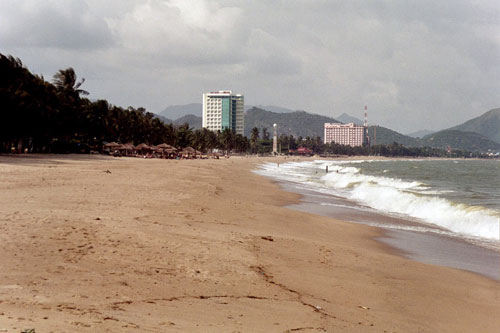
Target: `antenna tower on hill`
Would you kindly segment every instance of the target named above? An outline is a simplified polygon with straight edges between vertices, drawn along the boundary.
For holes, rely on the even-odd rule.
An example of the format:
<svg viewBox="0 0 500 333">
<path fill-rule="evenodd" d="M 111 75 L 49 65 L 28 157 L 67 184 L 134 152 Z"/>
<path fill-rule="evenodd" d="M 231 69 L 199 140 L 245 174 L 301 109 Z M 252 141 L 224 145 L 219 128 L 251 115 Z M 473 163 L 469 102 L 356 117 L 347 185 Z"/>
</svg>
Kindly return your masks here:
<svg viewBox="0 0 500 333">
<path fill-rule="evenodd" d="M 363 125 L 365 129 L 365 142 L 368 146 L 370 143 L 370 139 L 368 133 L 368 129 L 367 112 L 367 107 L 365 104 L 364 109 L 364 125 Z"/>
<path fill-rule="evenodd" d="M 364 113 L 364 127 L 367 127 L 367 107 L 365 104 L 364 108 L 365 112 Z"/>
</svg>

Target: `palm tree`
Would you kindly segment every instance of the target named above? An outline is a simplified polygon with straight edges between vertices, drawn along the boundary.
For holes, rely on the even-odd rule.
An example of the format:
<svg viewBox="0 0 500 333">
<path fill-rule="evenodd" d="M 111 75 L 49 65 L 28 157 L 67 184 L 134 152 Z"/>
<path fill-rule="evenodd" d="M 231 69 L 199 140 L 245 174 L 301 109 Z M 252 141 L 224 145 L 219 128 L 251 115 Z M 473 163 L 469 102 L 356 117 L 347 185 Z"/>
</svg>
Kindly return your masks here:
<svg viewBox="0 0 500 333">
<path fill-rule="evenodd" d="M 234 141 L 235 149 L 240 153 L 248 151 L 249 147 L 250 147 L 250 143 L 248 139 L 240 134 L 237 134 L 235 137 L 235 143 Z"/>
<path fill-rule="evenodd" d="M 251 131 L 251 137 L 250 142 L 252 153 L 256 153 L 257 149 L 256 149 L 259 138 L 259 130 L 257 127 L 253 127 Z"/>
<path fill-rule="evenodd" d="M 178 126 L 176 130 L 176 140 L 175 145 L 181 148 L 183 148 L 188 146 L 192 143 L 193 139 L 193 132 L 188 123 Z"/>
<path fill-rule="evenodd" d="M 251 142 L 254 143 L 258 141 L 259 139 L 259 129 L 257 127 L 253 127 L 255 128 L 252 128 L 251 133 Z"/>
<path fill-rule="evenodd" d="M 205 137 L 206 144 L 208 149 L 211 151 L 215 148 L 217 147 L 218 141 L 217 134 L 214 132 L 206 128 L 202 128 L 202 132 Z"/>
<path fill-rule="evenodd" d="M 192 139 L 192 147 L 202 152 L 206 152 L 207 143 L 206 139 L 207 139 L 202 129 L 198 129 L 193 132 Z"/>
<path fill-rule="evenodd" d="M 218 132 L 219 142 L 219 143 L 223 150 L 227 152 L 233 149 L 234 146 L 235 136 L 234 132 L 230 129 L 229 128 L 225 128 L 222 132 Z"/>
<path fill-rule="evenodd" d="M 263 140 L 269 140 L 270 138 L 269 133 L 267 128 L 263 128 L 262 131 Z"/>
<path fill-rule="evenodd" d="M 74 69 L 70 67 L 66 69 L 58 71 L 53 77 L 53 83 L 56 87 L 58 91 L 69 93 L 69 94 L 79 96 L 80 94 L 84 95 L 88 95 L 89 93 L 83 89 L 79 89 L 81 85 L 86 81 L 83 77 L 80 82 L 77 83 L 77 77 Z"/>
</svg>

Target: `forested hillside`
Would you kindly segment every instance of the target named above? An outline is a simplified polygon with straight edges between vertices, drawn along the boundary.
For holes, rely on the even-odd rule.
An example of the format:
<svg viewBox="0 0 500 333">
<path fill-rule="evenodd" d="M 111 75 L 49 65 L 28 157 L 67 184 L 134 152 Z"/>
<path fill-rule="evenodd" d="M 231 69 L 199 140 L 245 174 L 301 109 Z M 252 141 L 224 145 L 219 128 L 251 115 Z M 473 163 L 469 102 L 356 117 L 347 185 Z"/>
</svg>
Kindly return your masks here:
<svg viewBox="0 0 500 333">
<path fill-rule="evenodd" d="M 402 134 L 384 127 L 380 126 L 370 126 L 368 130 L 369 136 L 371 140 L 372 144 L 391 144 L 395 142 L 402 144 L 409 147 L 416 147 L 420 146 L 419 140 Z"/>
<path fill-rule="evenodd" d="M 489 139 L 477 133 L 454 130 L 445 130 L 427 136 L 422 139 L 422 145 L 445 149 L 450 146 L 453 149 L 476 151 L 486 151 L 491 150 L 496 151 L 500 151 L 500 144 Z"/>
<path fill-rule="evenodd" d="M 245 117 L 245 135 L 249 137 L 251 129 L 255 127 L 262 129 L 266 128 L 268 132 L 272 133 L 273 129 L 273 124 L 276 123 L 278 127 L 279 134 L 307 137 L 314 137 L 318 136 L 323 139 L 324 133 L 324 122 L 337 122 L 335 119 L 321 115 L 311 114 L 304 111 L 298 111 L 287 113 L 279 113 L 268 111 L 254 107 L 246 112 Z"/>
<path fill-rule="evenodd" d="M 477 133 L 494 141 L 500 144 L 500 108 L 496 108 L 489 111 L 478 117 L 472 119 L 458 126 L 450 128 L 450 130 L 457 130 L 464 131 L 473 132 Z"/>
</svg>

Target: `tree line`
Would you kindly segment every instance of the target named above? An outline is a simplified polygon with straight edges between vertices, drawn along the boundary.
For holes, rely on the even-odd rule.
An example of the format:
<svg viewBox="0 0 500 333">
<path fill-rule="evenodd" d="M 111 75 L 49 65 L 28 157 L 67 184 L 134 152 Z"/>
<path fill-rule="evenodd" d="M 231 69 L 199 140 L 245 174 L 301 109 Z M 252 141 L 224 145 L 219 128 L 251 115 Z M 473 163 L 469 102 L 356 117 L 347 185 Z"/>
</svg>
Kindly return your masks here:
<svg viewBox="0 0 500 333">
<path fill-rule="evenodd" d="M 103 143 L 114 141 L 136 145 L 142 143 L 153 145 L 165 143 L 181 148 L 189 146 L 201 151 L 214 149 L 231 150 L 246 152 L 250 145 L 248 139 L 228 129 L 216 133 L 205 129 L 194 130 L 187 124 L 176 126 L 172 124 L 165 124 L 152 113 L 141 107 L 137 108 L 132 107 L 124 108 L 112 105 L 106 100 L 92 101 L 85 97 L 89 93 L 81 88 L 85 79 L 78 80 L 75 71 L 71 68 L 60 70 L 53 77 L 52 82 L 46 81 L 42 76 L 34 75 L 24 66 L 19 58 L 0 54 L 0 152 L 10 152 L 13 147 L 17 151 L 27 151 L 35 153 L 71 153 L 88 152 L 92 150 L 101 150 Z"/>
<path fill-rule="evenodd" d="M 325 144 L 319 136 L 313 137 L 306 137 L 289 135 L 289 136 L 283 134 L 278 137 L 278 151 L 283 154 L 297 154 L 296 150 L 301 147 L 304 147 L 311 151 L 311 154 L 327 156 L 339 155 L 358 156 L 375 156 L 398 157 L 462 157 L 466 158 L 471 157 L 487 157 L 479 152 L 472 152 L 465 150 L 458 150 L 454 149 L 449 151 L 437 148 L 427 147 L 407 147 L 396 142 L 386 145 L 359 146 L 355 147 L 333 143 Z M 272 140 L 269 133 L 265 127 L 261 131 L 255 127 L 251 130 L 250 137 L 250 152 L 257 154 L 270 154 L 272 151 Z"/>
<path fill-rule="evenodd" d="M 53 77 L 51 82 L 45 80 L 43 76 L 34 75 L 24 66 L 19 58 L 0 54 L 0 152 L 25 151 L 36 153 L 86 153 L 92 150 L 101 151 L 104 143 L 114 141 L 124 143 L 157 145 L 163 142 L 179 148 L 190 146 L 202 152 L 218 149 L 243 153 L 266 154 L 272 153 L 272 139 L 267 129 L 252 128 L 250 138 L 235 134 L 230 128 L 215 133 L 205 128 L 194 130 L 187 124 L 176 126 L 172 124 L 165 124 L 152 113 L 141 107 L 137 108 L 132 107 L 124 108 L 113 105 L 105 100 L 92 101 L 85 97 L 90 93 L 82 89 L 85 79 L 78 80 L 75 71 L 71 68 L 60 70 Z M 297 137 L 280 135 L 278 139 L 279 151 L 286 154 L 304 146 L 316 155 L 358 155 L 456 157 L 475 157 L 479 154 L 456 150 L 451 152 L 440 149 L 425 147 L 406 147 L 399 144 L 353 147 L 335 144 L 324 144 L 320 137 Z"/>
</svg>

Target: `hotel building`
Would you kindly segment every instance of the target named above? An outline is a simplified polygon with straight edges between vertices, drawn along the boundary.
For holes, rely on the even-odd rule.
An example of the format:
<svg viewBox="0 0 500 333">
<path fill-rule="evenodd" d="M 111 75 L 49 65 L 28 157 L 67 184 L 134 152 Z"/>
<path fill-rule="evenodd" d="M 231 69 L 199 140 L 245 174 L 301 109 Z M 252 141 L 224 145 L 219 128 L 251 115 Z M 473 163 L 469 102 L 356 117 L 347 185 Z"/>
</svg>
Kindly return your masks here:
<svg viewBox="0 0 500 333">
<path fill-rule="evenodd" d="M 222 131 L 227 128 L 234 130 L 236 134 L 244 135 L 244 96 L 240 94 L 233 94 L 232 91 L 216 91 L 218 92 L 203 93 L 203 112 L 202 127 L 206 128 L 213 131 Z"/>
<path fill-rule="evenodd" d="M 336 123 L 324 123 L 324 143 L 327 144 L 333 142 L 339 144 L 353 146 L 362 146 L 365 140 L 365 127 L 356 125 L 353 123 L 346 124 Z"/>
</svg>

